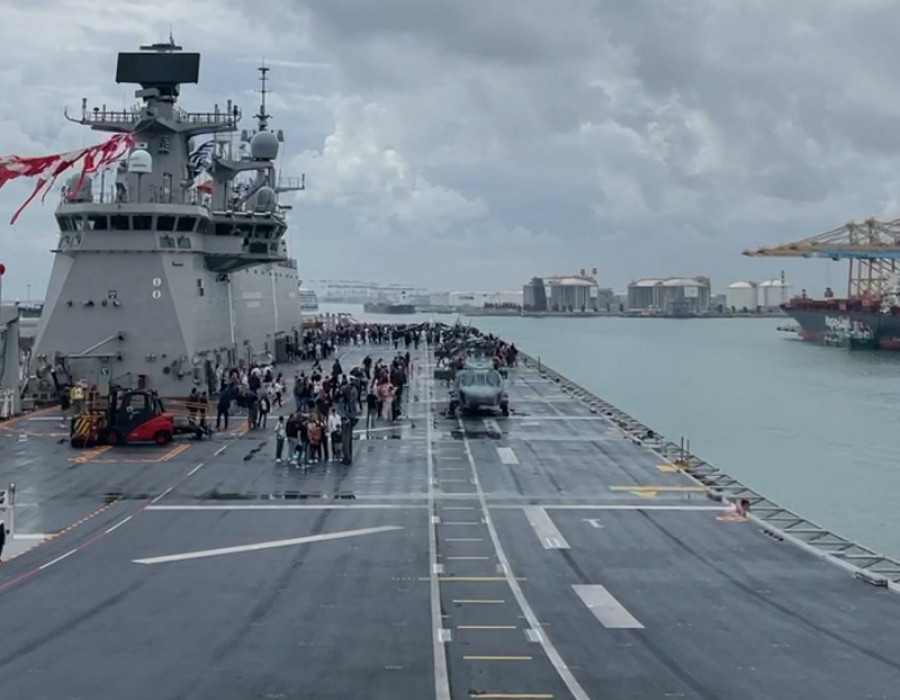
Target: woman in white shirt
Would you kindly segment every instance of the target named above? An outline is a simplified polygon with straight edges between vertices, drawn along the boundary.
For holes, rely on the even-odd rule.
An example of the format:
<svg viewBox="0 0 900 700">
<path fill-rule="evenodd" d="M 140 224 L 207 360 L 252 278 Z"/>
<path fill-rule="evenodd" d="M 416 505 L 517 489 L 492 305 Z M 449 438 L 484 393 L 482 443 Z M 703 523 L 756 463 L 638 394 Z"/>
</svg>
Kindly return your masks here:
<svg viewBox="0 0 900 700">
<path fill-rule="evenodd" d="M 336 409 L 333 405 L 329 412 L 327 423 L 327 429 L 331 445 L 331 460 L 336 461 L 341 457 L 342 445 L 342 422 L 341 418 L 337 413 Z"/>
</svg>

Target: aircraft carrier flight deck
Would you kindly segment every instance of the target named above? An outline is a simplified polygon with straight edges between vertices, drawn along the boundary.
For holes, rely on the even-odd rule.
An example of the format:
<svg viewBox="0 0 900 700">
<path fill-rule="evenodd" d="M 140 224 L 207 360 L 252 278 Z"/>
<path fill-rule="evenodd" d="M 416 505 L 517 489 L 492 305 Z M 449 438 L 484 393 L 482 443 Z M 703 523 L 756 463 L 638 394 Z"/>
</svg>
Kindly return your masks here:
<svg viewBox="0 0 900 700">
<path fill-rule="evenodd" d="M 404 420 L 357 435 L 352 466 L 328 462 L 302 470 L 274 462 L 274 433 L 236 427 L 211 439 L 156 446 L 72 449 L 53 410 L 27 415 L 0 428 L 0 484 L 17 483 L 17 533 L 0 568 L 0 697 L 4 699 L 233 700 L 280 698 L 435 698 L 769 700 L 867 700 L 896 698 L 900 684 L 899 598 L 786 541 L 767 536 L 758 522 L 729 513 L 694 481 L 529 365 L 510 370 L 510 415 L 448 416 L 446 387 L 433 379 L 434 358 L 419 350 Z M 384 348 L 358 347 L 341 358 L 347 368 Z"/>
</svg>

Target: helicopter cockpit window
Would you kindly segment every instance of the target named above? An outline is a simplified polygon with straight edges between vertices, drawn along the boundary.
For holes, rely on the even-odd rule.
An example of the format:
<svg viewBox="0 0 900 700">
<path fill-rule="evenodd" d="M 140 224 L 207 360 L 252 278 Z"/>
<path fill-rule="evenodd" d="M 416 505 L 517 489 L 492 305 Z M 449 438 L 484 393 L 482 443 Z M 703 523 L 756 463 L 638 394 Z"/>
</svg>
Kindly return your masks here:
<svg viewBox="0 0 900 700">
<path fill-rule="evenodd" d="M 465 387 L 473 385 L 475 382 L 475 374 L 472 372 L 464 372 L 459 375 L 459 381 L 460 385 Z"/>
<path fill-rule="evenodd" d="M 490 372 L 485 374 L 486 378 L 487 384 L 492 387 L 499 387 L 501 384 L 501 380 L 500 375 L 494 372 Z"/>
</svg>

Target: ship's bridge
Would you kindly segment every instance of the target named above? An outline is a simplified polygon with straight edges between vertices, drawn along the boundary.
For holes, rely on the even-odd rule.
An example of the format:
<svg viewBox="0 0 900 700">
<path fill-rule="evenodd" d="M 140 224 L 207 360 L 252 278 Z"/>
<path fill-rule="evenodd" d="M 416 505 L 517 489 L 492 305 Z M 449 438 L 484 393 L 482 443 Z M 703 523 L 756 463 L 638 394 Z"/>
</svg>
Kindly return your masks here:
<svg viewBox="0 0 900 700">
<path fill-rule="evenodd" d="M 57 209 L 56 216 L 61 235 L 56 252 L 149 251 L 200 253 L 204 255 L 208 269 L 219 272 L 227 272 L 262 263 L 288 261 L 283 235 L 287 224 L 279 213 L 238 210 L 213 211 L 201 204 L 164 204 L 144 202 L 108 204 L 96 204 L 92 202 L 66 202 Z"/>
</svg>

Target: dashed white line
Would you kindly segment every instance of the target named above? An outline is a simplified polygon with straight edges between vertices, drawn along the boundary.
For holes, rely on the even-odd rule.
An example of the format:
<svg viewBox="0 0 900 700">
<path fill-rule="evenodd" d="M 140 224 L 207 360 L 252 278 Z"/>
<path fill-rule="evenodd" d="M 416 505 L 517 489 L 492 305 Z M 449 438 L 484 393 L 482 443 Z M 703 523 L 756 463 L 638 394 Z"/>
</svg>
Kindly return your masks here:
<svg viewBox="0 0 900 700">
<path fill-rule="evenodd" d="M 172 491 L 174 487 L 170 486 L 170 487 L 150 501 L 151 505 L 156 503 L 167 495 Z"/>
<path fill-rule="evenodd" d="M 497 557 L 503 569 L 507 583 L 511 590 L 530 627 L 535 630 L 541 626 L 533 609 L 526 598 L 520 584 L 512 574 L 507 557 L 492 519 L 485 495 L 480 482 L 473 453 L 462 420 L 458 419 L 459 427 L 462 433 L 464 450 L 472 473 L 479 502 L 484 516 L 484 520 Z M 550 639 L 542 635 L 540 641 L 542 648 L 559 676 L 575 700 L 591 700 L 589 695 L 573 674 Z"/>
<path fill-rule="evenodd" d="M 125 518 L 112 526 L 105 531 L 105 534 L 108 534 L 114 531 L 120 527 L 125 524 L 133 518 L 133 515 L 132 515 Z"/>
<path fill-rule="evenodd" d="M 214 452 L 214 456 L 218 456 L 228 448 L 228 444 L 224 445 Z"/>
<path fill-rule="evenodd" d="M 197 471 L 205 465 L 202 462 L 198 464 L 189 472 L 188 473 L 186 478 L 191 476 L 197 472 Z"/>
<path fill-rule="evenodd" d="M 44 570 L 70 556 L 78 551 L 77 548 L 75 548 L 60 556 L 40 566 L 38 570 Z"/>
</svg>

